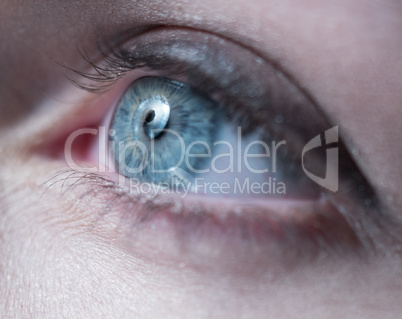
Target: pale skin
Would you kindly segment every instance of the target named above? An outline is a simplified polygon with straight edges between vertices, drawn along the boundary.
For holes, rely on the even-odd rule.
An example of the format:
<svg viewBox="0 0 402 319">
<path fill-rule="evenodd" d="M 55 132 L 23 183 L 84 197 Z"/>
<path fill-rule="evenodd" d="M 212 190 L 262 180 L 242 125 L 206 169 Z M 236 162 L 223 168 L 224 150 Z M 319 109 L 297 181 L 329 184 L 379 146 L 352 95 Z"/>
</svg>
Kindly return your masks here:
<svg viewBox="0 0 402 319">
<path fill-rule="evenodd" d="M 0 5 L 0 310 L 0 318 L 396 318 L 400 316 L 402 295 L 401 232 L 398 223 L 402 222 L 400 193 L 402 174 L 401 156 L 402 108 L 402 2 L 397 0 L 285 1 L 236 0 L 172 1 L 85 1 L 3 0 Z M 289 266 L 272 257 L 268 263 L 223 249 L 213 255 L 214 239 L 204 241 L 197 252 L 183 252 L 175 246 L 170 232 L 152 233 L 144 232 L 133 245 L 124 225 L 116 221 L 119 213 L 113 211 L 98 223 L 94 224 L 101 209 L 96 197 L 85 209 L 73 190 L 60 197 L 60 183 L 45 192 L 47 182 L 64 160 L 48 154 L 66 132 L 92 124 L 102 118 L 107 111 L 96 116 L 97 109 L 105 110 L 130 81 L 123 78 L 109 93 L 95 98 L 89 93 L 73 87 L 60 63 L 85 72 L 88 66 L 77 51 L 77 44 L 94 56 L 98 30 L 111 37 L 119 31 L 160 24 L 200 30 L 233 40 L 263 57 L 276 61 L 313 96 L 333 123 L 341 125 L 344 142 L 367 181 L 371 184 L 395 228 L 381 228 L 371 235 L 378 244 L 361 258 L 349 251 L 342 255 Z M 397 234 L 390 241 L 387 236 L 390 232 Z"/>
</svg>

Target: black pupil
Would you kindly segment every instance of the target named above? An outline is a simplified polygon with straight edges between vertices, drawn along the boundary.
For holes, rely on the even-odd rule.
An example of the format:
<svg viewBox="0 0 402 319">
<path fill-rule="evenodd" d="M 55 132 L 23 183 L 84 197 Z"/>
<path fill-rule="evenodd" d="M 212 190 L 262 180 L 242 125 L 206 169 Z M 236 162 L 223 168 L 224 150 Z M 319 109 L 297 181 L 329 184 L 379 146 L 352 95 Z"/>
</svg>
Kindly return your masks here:
<svg viewBox="0 0 402 319">
<path fill-rule="evenodd" d="M 152 111 L 148 112 L 147 116 L 146 114 L 145 122 L 148 123 L 152 122 L 154 120 L 155 116 L 155 112 L 153 109 Z"/>
</svg>

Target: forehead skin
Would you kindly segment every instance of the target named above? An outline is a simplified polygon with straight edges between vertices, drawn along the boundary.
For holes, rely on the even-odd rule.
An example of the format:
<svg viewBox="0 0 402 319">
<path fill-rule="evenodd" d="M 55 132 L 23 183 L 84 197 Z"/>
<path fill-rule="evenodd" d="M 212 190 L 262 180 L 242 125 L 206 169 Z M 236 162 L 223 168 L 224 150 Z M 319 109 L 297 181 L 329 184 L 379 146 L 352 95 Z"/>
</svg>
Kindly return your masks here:
<svg viewBox="0 0 402 319">
<path fill-rule="evenodd" d="M 402 1 L 348 0 L 276 0 L 128 1 L 1 0 L 0 5 L 0 256 L 0 317 L 21 318 L 33 317 L 98 318 L 103 317 L 130 318 L 135 314 L 142 318 L 177 318 L 240 317 L 283 318 L 301 316 L 316 318 L 387 318 L 399 316 L 402 290 L 400 264 L 381 260 L 376 264 L 364 266 L 346 262 L 318 271 L 313 269 L 271 284 L 270 278 L 251 283 L 204 276 L 193 270 L 184 271 L 156 266 L 122 255 L 100 235 L 74 232 L 75 225 L 85 228 L 79 219 L 66 223 L 66 216 L 74 215 L 65 202 L 37 200 L 36 178 L 38 173 L 50 169 L 46 164 L 29 161 L 19 153 L 31 134 L 39 129 L 35 119 L 51 111 L 52 103 L 43 103 L 69 85 L 64 75 L 52 61 L 53 57 L 78 69 L 84 64 L 77 50 L 77 43 L 89 52 L 95 49 L 95 38 L 100 29 L 111 38 L 121 31 L 148 24 L 168 24 L 205 30 L 233 39 L 263 56 L 280 64 L 313 96 L 335 124 L 339 124 L 347 144 L 356 156 L 356 161 L 395 217 L 401 217 L 402 200 L 399 195 L 402 175 L 400 136 L 402 131 L 402 64 Z"/>
</svg>

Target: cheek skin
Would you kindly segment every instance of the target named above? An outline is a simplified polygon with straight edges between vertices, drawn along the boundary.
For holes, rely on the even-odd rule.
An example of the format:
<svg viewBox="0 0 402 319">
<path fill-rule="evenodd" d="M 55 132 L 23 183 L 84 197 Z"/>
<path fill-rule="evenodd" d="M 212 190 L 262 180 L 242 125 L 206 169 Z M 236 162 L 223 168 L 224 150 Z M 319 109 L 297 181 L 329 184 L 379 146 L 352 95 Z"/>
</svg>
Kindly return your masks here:
<svg viewBox="0 0 402 319">
<path fill-rule="evenodd" d="M 213 311 L 215 317 L 226 317 L 230 314 L 237 314 L 241 317 L 264 317 L 269 312 L 273 318 L 294 317 L 301 313 L 309 313 L 313 317 L 334 318 L 348 310 L 355 317 L 375 318 L 382 317 L 385 312 L 396 308 L 401 297 L 400 286 L 394 279 L 400 277 L 397 263 L 386 261 L 368 264 L 344 260 L 330 264 L 314 264 L 307 268 L 279 276 L 269 269 L 255 278 L 242 278 L 230 273 L 214 272 L 191 268 L 181 262 L 159 264 L 132 254 L 127 255 L 118 243 L 114 243 L 102 229 L 94 229 L 90 211 L 84 211 L 72 205 L 68 194 L 62 197 L 58 188 L 51 189 L 40 198 L 44 188 L 39 185 L 49 176 L 49 166 L 32 159 L 23 169 L 9 164 L 7 172 L 20 172 L 16 175 L 0 171 L 1 185 L 7 185 L 7 190 L 0 199 L 3 213 L 0 217 L 0 252 L 3 257 L 0 261 L 2 280 L 0 300 L 8 317 L 40 317 L 64 314 L 65 317 L 93 317 L 130 318 L 135 314 L 142 318 L 165 318 L 167 313 L 176 318 L 199 318 L 208 317 L 208 310 Z M 366 304 L 370 309 L 370 316 L 363 314 Z M 390 290 L 391 284 L 396 290 Z"/>
<path fill-rule="evenodd" d="M 113 247 L 105 245 L 95 236 L 86 231 L 88 225 L 84 215 L 79 215 L 62 201 L 52 200 L 52 196 L 45 196 L 38 200 L 42 192 L 32 181 L 29 174 L 21 174 L 9 184 L 10 193 L 6 193 L 6 199 L 2 200 L 2 207 L 7 206 L 7 211 L 1 217 L 1 230 L 2 236 L 0 251 L 3 257 L 0 262 L 3 276 L 1 294 L 2 306 L 9 318 L 41 318 L 45 316 L 53 317 L 82 318 L 90 315 L 99 318 L 103 316 L 125 318 L 128 313 L 141 312 L 144 307 L 138 304 L 136 290 L 148 294 L 148 288 L 143 286 L 139 280 L 144 269 L 143 265 L 133 260 L 127 263 L 121 262 Z M 114 307 L 114 298 L 126 307 Z M 20 184 L 21 179 L 29 182 Z"/>
</svg>

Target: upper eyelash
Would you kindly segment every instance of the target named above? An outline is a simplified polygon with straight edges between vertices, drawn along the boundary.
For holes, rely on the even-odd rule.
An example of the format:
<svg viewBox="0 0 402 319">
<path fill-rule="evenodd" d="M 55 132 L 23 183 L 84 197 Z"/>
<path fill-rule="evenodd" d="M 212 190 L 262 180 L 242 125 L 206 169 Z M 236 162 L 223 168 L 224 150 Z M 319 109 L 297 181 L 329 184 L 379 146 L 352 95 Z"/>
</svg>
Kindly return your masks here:
<svg viewBox="0 0 402 319">
<path fill-rule="evenodd" d="M 56 62 L 59 65 L 68 71 L 79 76 L 79 80 L 75 79 L 71 76 L 67 75 L 67 77 L 74 86 L 94 94 L 101 94 L 107 91 L 122 77 L 128 72 L 133 70 L 131 68 L 123 67 L 122 65 L 118 65 L 118 60 L 111 57 L 111 56 L 104 53 L 103 57 L 104 61 L 110 62 L 103 66 L 97 65 L 84 50 L 77 48 L 80 55 L 90 66 L 94 72 L 86 72 L 72 68 L 64 64 Z M 89 80 L 91 83 L 84 83 L 81 79 Z"/>
<path fill-rule="evenodd" d="M 93 60 L 87 52 L 78 43 L 76 46 L 77 51 L 84 61 L 86 61 L 90 67 L 94 72 L 87 72 L 71 67 L 65 63 L 61 63 L 56 59 L 52 59 L 54 62 L 65 70 L 79 76 L 81 79 L 78 80 L 67 74 L 67 77 L 73 85 L 80 89 L 82 89 L 95 94 L 101 94 L 107 91 L 126 73 L 133 70 L 133 67 L 129 67 L 121 57 L 117 54 L 117 50 L 124 41 L 128 38 L 134 37 L 154 29 L 163 28 L 163 25 L 150 25 L 148 26 L 143 26 L 127 31 L 115 36 L 113 41 L 105 37 L 101 31 L 97 29 L 96 42 L 97 54 L 98 58 L 96 59 L 102 61 L 102 66 Z M 82 79 L 88 80 L 92 83 L 82 83 Z"/>
</svg>

